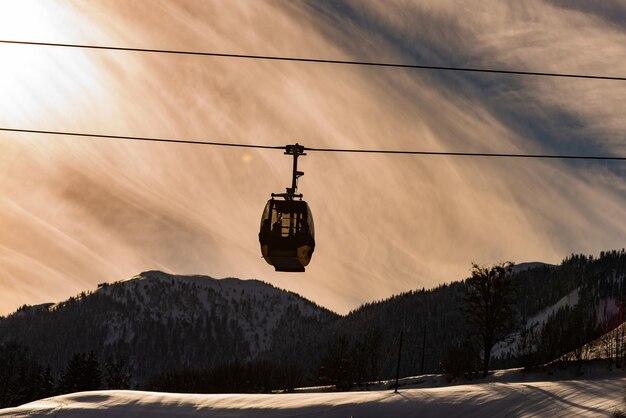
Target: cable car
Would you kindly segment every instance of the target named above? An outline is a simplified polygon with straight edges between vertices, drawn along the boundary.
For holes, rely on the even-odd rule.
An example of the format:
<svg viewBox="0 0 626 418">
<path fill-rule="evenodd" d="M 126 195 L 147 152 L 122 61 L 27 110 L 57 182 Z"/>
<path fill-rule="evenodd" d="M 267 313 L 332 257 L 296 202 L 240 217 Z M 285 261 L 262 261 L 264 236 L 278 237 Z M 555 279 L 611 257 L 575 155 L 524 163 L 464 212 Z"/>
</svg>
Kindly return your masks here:
<svg viewBox="0 0 626 418">
<path fill-rule="evenodd" d="M 310 209 L 306 201 L 302 200 L 302 194 L 297 194 L 297 181 L 304 173 L 297 170 L 297 157 L 304 154 L 304 146 L 296 145 L 287 145 L 285 154 L 294 156 L 292 180 L 292 187 L 286 189 L 286 193 L 272 194 L 265 207 L 261 219 L 259 238 L 262 255 L 266 262 L 274 267 L 276 271 L 287 272 L 304 272 L 311 259 L 315 246 L 313 217 Z"/>
<path fill-rule="evenodd" d="M 315 247 L 313 218 L 307 202 L 300 200 L 279 200 L 271 199 L 266 204 L 261 221 L 261 228 L 259 236 L 263 258 L 278 271 L 297 272 L 304 272 L 311 259 Z"/>
</svg>

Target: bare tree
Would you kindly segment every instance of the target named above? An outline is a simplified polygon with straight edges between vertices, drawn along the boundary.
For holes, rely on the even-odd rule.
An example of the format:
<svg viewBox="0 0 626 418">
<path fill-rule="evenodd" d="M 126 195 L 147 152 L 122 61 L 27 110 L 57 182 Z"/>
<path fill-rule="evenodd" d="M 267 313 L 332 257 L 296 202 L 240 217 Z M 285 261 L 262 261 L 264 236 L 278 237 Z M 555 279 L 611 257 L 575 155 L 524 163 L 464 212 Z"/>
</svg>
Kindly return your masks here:
<svg viewBox="0 0 626 418">
<path fill-rule="evenodd" d="M 468 290 L 464 302 L 464 311 L 467 323 L 472 327 L 482 343 L 483 357 L 482 361 L 483 377 L 488 374 L 491 351 L 495 344 L 504 340 L 513 331 L 516 321 L 516 315 L 514 305 L 514 298 L 517 288 L 517 282 L 510 274 L 513 266 L 513 262 L 506 262 L 488 266 L 482 266 L 472 263 L 472 276 L 467 280 Z"/>
</svg>

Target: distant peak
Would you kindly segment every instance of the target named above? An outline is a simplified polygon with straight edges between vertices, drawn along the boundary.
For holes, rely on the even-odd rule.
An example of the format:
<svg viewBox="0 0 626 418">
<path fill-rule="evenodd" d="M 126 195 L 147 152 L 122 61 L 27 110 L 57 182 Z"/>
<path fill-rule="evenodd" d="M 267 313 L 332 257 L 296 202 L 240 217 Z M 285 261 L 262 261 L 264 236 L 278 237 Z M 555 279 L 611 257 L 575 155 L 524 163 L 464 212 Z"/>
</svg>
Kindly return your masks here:
<svg viewBox="0 0 626 418">
<path fill-rule="evenodd" d="M 158 270 L 148 270 L 150 271 L 146 271 L 142 272 L 136 276 L 134 277 L 141 278 L 170 278 L 175 276 L 175 275 Z"/>
<path fill-rule="evenodd" d="M 210 281 L 218 280 L 206 275 L 182 275 L 169 273 L 158 270 L 148 270 L 150 271 L 145 271 L 133 277 L 135 279 L 168 279 L 183 280 L 187 279 L 198 280 L 212 280 Z"/>
<path fill-rule="evenodd" d="M 554 265 L 542 262 L 535 261 L 531 262 L 525 262 L 513 265 L 512 271 L 515 273 L 532 269 L 542 267 L 555 267 Z"/>
<path fill-rule="evenodd" d="M 264 287 L 274 287 L 274 286 L 256 279 L 242 279 L 233 277 L 229 277 L 218 279 L 205 275 L 186 275 L 172 274 L 157 270 L 148 270 L 150 271 L 145 271 L 133 277 L 136 280 L 173 280 L 181 282 L 208 283 L 212 283 L 226 285 L 241 285 L 250 286 L 261 285 Z"/>
</svg>

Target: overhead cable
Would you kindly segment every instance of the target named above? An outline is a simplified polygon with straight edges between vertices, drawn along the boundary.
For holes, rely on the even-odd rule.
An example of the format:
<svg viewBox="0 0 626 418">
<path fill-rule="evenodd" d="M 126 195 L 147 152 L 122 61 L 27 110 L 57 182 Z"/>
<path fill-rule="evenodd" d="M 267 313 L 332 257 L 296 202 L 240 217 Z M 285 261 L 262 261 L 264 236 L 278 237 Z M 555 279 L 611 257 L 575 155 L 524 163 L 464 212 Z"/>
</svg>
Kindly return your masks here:
<svg viewBox="0 0 626 418">
<path fill-rule="evenodd" d="M 0 131 L 52 135 L 56 135 L 80 137 L 86 137 L 108 139 L 142 141 L 168 143 L 190 144 L 199 145 L 219 146 L 228 147 L 254 148 L 265 149 L 276 149 L 281 150 L 285 148 L 284 146 L 273 146 L 216 142 L 210 142 L 182 139 L 164 138 L 112 135 L 88 133 L 71 132 L 59 131 L 39 130 L 24 129 L 0 127 Z"/>
<path fill-rule="evenodd" d="M 584 155 L 540 154 L 500 153 L 436 151 L 398 150 L 362 149 L 324 148 L 308 147 L 304 147 L 304 151 L 339 153 L 397 154 L 407 155 L 438 156 L 469 157 L 517 158 L 552 159 L 600 160 L 626 161 L 626 157 L 620 156 Z M 183 139 L 129 136 L 74 132 L 41 130 L 0 127 L 0 131 L 37 134 L 109 139 L 187 144 L 232 147 L 265 149 L 278 150 L 285 150 L 287 146 L 277 146 L 235 143 L 212 142 Z"/>
<path fill-rule="evenodd" d="M 594 160 L 617 160 L 619 161 L 626 160 L 626 157 L 614 156 L 582 155 L 545 154 L 531 154 L 509 153 L 495 153 L 473 152 L 436 151 L 421 151 L 399 150 L 384 150 L 362 149 L 349 149 L 327 148 L 313 148 L 305 147 L 305 151 L 310 151 L 342 153 L 365 153 L 388 154 L 423 155 L 467 156 L 468 157 L 493 157 L 516 158 L 558 159 L 571 159 Z"/>
<path fill-rule="evenodd" d="M 426 65 L 345 60 L 274 56 L 194 51 L 139 48 L 95 45 L 40 42 L 28 41 L 0 40 L 0 43 L 8 44 L 53 47 L 73 48 L 103 50 L 184 55 L 244 59 L 265 60 L 297 62 L 361 66 L 398 68 L 464 72 L 501 74 L 531 76 L 586 79 L 618 81 L 626 81 L 626 77 L 620 76 L 613 76 L 584 74 L 562 73 L 480 68 Z"/>
</svg>

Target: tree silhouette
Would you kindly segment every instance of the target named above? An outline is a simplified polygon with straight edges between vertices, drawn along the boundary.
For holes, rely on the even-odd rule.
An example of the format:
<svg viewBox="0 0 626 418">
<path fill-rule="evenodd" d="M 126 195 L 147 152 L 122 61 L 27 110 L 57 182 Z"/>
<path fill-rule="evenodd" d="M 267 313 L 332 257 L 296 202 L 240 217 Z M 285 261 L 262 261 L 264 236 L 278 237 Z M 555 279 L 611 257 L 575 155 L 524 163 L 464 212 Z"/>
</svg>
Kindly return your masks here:
<svg viewBox="0 0 626 418">
<path fill-rule="evenodd" d="M 52 374 L 51 368 L 49 365 L 47 368 L 41 371 L 40 375 L 38 391 L 38 398 L 46 398 L 57 394 L 57 389 L 54 378 Z"/>
<path fill-rule="evenodd" d="M 482 343 L 483 357 L 482 361 L 483 377 L 488 374 L 491 351 L 495 344 L 505 339 L 514 328 L 516 315 L 514 298 L 517 288 L 517 281 L 510 274 L 513 266 L 513 262 L 506 262 L 488 266 L 482 266 L 472 263 L 472 275 L 466 282 L 468 286 L 464 302 L 464 310 L 466 321 L 472 327 Z"/>
<path fill-rule="evenodd" d="M 106 371 L 106 389 L 130 389 L 131 385 L 131 370 L 123 359 L 115 359 L 110 358 L 105 365 Z"/>
<path fill-rule="evenodd" d="M 27 348 L 13 343 L 0 344 L 0 408 L 14 406 L 37 399 L 39 392 L 39 385 L 41 378 L 41 369 L 33 359 Z"/>
<path fill-rule="evenodd" d="M 65 371 L 61 377 L 59 386 L 63 393 L 70 393 L 82 391 L 87 391 L 100 389 L 102 380 L 102 374 L 98 360 L 93 352 L 88 353 L 77 353 L 72 356 L 68 363 Z"/>
<path fill-rule="evenodd" d="M 466 376 L 470 376 L 479 370 L 479 353 L 477 352 L 476 345 L 471 339 L 465 339 L 448 347 L 442 358 L 441 365 L 441 371 L 450 378 L 454 378 L 465 375 Z"/>
<path fill-rule="evenodd" d="M 351 360 L 349 357 L 349 338 L 345 335 L 340 333 L 334 335 L 329 339 L 326 354 L 318 371 L 318 383 L 324 385 L 333 385 L 339 390 L 347 390 L 352 386 L 351 365 Z"/>
</svg>

